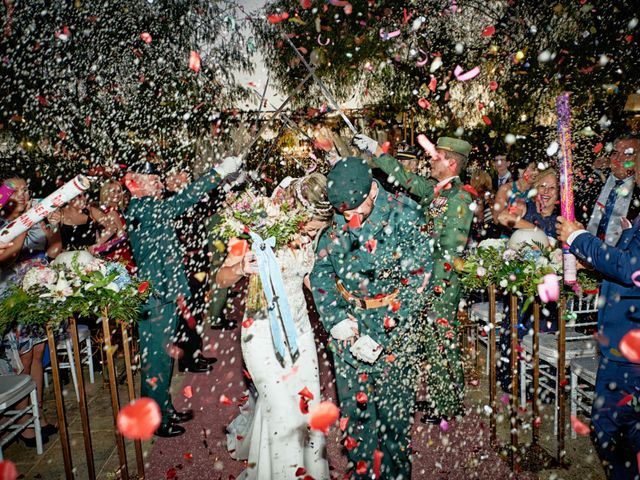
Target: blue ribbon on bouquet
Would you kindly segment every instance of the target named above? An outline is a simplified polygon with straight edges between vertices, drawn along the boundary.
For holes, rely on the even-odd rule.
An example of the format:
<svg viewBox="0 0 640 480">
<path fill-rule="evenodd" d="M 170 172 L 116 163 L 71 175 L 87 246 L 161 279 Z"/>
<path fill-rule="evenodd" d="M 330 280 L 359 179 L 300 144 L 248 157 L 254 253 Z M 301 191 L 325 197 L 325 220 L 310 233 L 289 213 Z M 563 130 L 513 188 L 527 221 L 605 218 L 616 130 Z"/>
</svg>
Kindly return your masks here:
<svg viewBox="0 0 640 480">
<path fill-rule="evenodd" d="M 284 331 L 292 360 L 296 361 L 298 354 L 297 335 L 285 291 L 280 269 L 273 250 L 275 246 L 275 237 L 264 240 L 257 234 L 253 232 L 249 232 L 252 239 L 252 249 L 257 257 L 257 261 L 262 287 L 266 297 L 273 342 L 281 362 L 284 363 L 286 351 L 282 330 L 284 325 Z"/>
</svg>

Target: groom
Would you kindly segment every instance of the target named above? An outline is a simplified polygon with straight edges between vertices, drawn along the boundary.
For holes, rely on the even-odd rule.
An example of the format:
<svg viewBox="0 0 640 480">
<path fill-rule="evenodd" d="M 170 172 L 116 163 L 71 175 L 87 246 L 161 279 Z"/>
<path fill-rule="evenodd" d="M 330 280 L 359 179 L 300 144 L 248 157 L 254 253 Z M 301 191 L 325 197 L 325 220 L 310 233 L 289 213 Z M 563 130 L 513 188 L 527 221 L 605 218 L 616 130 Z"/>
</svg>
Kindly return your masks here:
<svg viewBox="0 0 640 480">
<path fill-rule="evenodd" d="M 333 354 L 337 391 L 346 438 L 345 442 L 355 479 L 384 478 L 411 479 L 410 434 L 415 394 L 416 376 L 415 359 L 418 316 L 424 308 L 421 291 L 426 288 L 430 266 L 428 239 L 422 231 L 424 225 L 416 203 L 402 195 L 394 196 L 381 188 L 363 159 L 350 157 L 339 160 L 328 175 L 328 198 L 337 211 L 331 226 L 322 234 L 317 248 L 318 257 L 311 275 L 312 291 L 321 321 L 331 336 L 329 347 Z M 382 454 L 380 471 L 376 472 L 376 462 L 380 460 Z"/>
<path fill-rule="evenodd" d="M 153 163 L 146 161 L 133 165 L 125 177 L 125 183 L 132 196 L 126 215 L 129 238 L 140 278 L 149 280 L 154 290 L 147 303 L 142 307 L 141 320 L 138 324 L 141 356 L 141 395 L 154 399 L 158 404 L 162 413 L 162 423 L 156 432 L 156 436 L 169 437 L 181 435 L 186 430 L 178 424 L 192 419 L 193 411 L 179 412 L 174 409 L 169 391 L 173 367 L 173 358 L 166 352 L 175 338 L 179 306 L 191 295 L 184 269 L 184 252 L 174 229 L 174 220 L 186 212 L 188 208 L 198 203 L 203 196 L 218 185 L 222 179 L 240 168 L 241 159 L 237 157 L 226 157 L 221 164 L 205 174 L 173 197 L 162 200 L 164 186 Z"/>
</svg>

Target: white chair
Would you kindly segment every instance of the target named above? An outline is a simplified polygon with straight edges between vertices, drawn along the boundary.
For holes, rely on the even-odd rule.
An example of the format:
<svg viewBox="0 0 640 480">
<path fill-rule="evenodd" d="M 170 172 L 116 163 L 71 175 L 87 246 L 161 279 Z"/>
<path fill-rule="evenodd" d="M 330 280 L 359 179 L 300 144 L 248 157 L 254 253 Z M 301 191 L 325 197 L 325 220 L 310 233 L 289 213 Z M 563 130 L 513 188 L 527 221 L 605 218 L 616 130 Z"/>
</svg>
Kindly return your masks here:
<svg viewBox="0 0 640 480">
<path fill-rule="evenodd" d="M 488 333 L 492 325 L 489 324 L 489 302 L 473 303 L 469 309 L 469 320 L 478 324 L 478 337 L 479 342 L 483 343 L 486 349 L 485 375 L 489 373 L 489 346 L 488 348 L 489 337 Z M 500 328 L 503 318 L 503 313 L 504 305 L 501 301 L 496 303 L 496 315 L 494 328 L 496 333 L 496 338 L 499 338 L 500 332 Z M 482 331 L 487 335 L 479 335 Z"/>
<path fill-rule="evenodd" d="M 77 375 L 75 368 L 72 341 L 69 330 L 66 335 L 58 341 L 56 348 L 58 352 L 65 360 L 59 362 L 59 369 L 70 369 L 77 400 L 79 401 L 79 395 Z M 84 325 L 77 325 L 80 348 L 80 354 L 82 359 L 81 364 L 88 366 L 90 383 L 94 383 L 95 377 L 92 357 L 93 355 L 90 331 L 88 326 Z M 44 381 L 45 387 L 48 387 L 48 374 L 51 370 L 51 365 L 45 369 L 44 376 Z"/>
<path fill-rule="evenodd" d="M 593 402 L 596 379 L 599 362 L 599 358 L 595 357 L 573 359 L 570 363 L 571 379 L 570 408 L 571 415 L 576 416 L 579 409 L 589 417 L 591 413 L 591 406 Z M 576 438 L 577 436 L 575 431 L 571 428 L 571 437 Z"/>
<path fill-rule="evenodd" d="M 574 326 L 587 327 L 596 326 L 597 322 L 578 321 L 579 316 L 597 312 L 598 295 L 572 297 L 567 303 L 567 311 L 573 314 L 575 319 L 568 323 L 566 331 L 565 365 L 569 366 L 571 361 L 581 358 L 594 358 L 597 351 L 597 342 L 592 335 L 578 332 Z M 558 376 L 557 367 L 559 354 L 557 332 L 539 333 L 539 353 L 538 351 L 540 376 L 539 387 L 543 396 L 546 392 L 554 396 L 554 434 L 557 434 L 558 402 Z M 521 407 L 526 409 L 527 385 L 533 378 L 532 370 L 533 334 L 526 334 L 521 343 L 523 351 L 520 357 L 520 393 Z"/>
<path fill-rule="evenodd" d="M 0 375 L 0 414 L 6 418 L 6 421 L 0 425 L 0 461 L 3 460 L 2 448 L 23 431 L 31 426 L 35 429 L 36 449 L 39 456 L 43 453 L 41 430 L 36 387 L 35 383 L 29 375 Z M 10 410 L 8 409 L 23 399 L 28 395 L 30 396 L 30 405 L 23 409 L 19 410 Z M 31 419 L 24 423 L 18 424 L 17 422 L 24 414 L 31 414 Z"/>
</svg>

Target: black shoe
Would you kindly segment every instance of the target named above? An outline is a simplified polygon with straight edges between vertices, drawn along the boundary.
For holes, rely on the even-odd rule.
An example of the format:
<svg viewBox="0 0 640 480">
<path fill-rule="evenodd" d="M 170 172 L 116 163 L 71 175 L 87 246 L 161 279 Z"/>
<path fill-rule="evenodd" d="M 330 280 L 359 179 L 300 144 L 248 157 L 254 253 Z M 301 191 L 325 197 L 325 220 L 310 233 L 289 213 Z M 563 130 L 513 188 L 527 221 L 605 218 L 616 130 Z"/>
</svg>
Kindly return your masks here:
<svg viewBox="0 0 640 480">
<path fill-rule="evenodd" d="M 47 426 L 41 427 L 41 431 L 42 435 L 51 436 L 56 435 L 54 434 L 58 433 L 58 429 L 55 425 L 50 424 L 45 425 Z"/>
<path fill-rule="evenodd" d="M 168 421 L 174 424 L 183 423 L 192 420 L 194 416 L 193 410 L 188 410 L 181 412 L 175 411 L 175 410 L 168 415 Z"/>
<path fill-rule="evenodd" d="M 211 371 L 213 367 L 209 364 L 207 362 L 203 362 L 197 359 L 190 363 L 179 362 L 178 368 L 179 372 L 183 372 L 187 371 L 193 373 L 205 373 Z"/>
<path fill-rule="evenodd" d="M 438 425 L 440 424 L 442 420 L 447 420 L 447 418 L 443 417 L 428 415 L 430 414 L 425 414 L 420 418 L 420 422 L 424 424 L 431 424 Z"/>
<path fill-rule="evenodd" d="M 179 436 L 185 433 L 185 429 L 182 426 L 173 424 L 174 423 L 162 424 L 156 431 L 155 435 L 159 437 L 167 438 Z"/>
<path fill-rule="evenodd" d="M 215 357 L 206 357 L 203 355 L 199 355 L 196 360 L 199 363 L 205 363 L 208 365 L 212 365 L 214 364 L 219 360 Z"/>
<path fill-rule="evenodd" d="M 23 442 L 26 447 L 33 448 L 37 448 L 36 439 L 35 437 L 31 438 L 27 438 L 22 435 L 23 434 L 18 434 L 17 437 L 19 440 Z M 48 436 L 43 433 L 41 435 L 42 439 L 42 443 L 43 445 L 47 443 L 49 439 Z"/>
</svg>

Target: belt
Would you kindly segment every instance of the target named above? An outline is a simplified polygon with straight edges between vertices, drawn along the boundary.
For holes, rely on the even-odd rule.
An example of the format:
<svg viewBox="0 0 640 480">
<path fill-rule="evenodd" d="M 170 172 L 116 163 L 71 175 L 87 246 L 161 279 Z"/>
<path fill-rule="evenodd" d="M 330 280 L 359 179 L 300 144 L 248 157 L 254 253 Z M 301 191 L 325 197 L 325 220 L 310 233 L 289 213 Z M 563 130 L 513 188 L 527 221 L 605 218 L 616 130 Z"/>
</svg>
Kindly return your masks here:
<svg viewBox="0 0 640 480">
<path fill-rule="evenodd" d="M 357 307 L 361 308 L 365 310 L 386 307 L 392 304 L 398 295 L 400 290 L 396 289 L 390 294 L 386 295 L 378 295 L 374 298 L 364 298 L 358 297 L 350 293 L 344 286 L 340 279 L 336 278 L 336 287 L 343 298 L 348 302 L 353 304 Z"/>
</svg>

